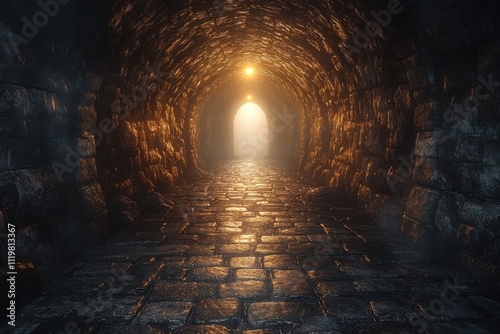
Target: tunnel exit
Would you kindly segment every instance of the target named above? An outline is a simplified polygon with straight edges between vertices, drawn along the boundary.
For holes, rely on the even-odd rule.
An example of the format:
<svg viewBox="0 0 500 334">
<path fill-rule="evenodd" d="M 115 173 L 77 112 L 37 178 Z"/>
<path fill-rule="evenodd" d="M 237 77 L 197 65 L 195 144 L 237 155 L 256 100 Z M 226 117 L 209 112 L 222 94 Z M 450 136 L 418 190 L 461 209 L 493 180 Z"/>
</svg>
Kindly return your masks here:
<svg viewBox="0 0 500 334">
<path fill-rule="evenodd" d="M 250 102 L 243 105 L 239 108 L 234 119 L 234 156 L 241 158 L 263 158 L 268 155 L 269 147 L 269 131 L 267 118 L 265 113 L 259 105 Z"/>
</svg>

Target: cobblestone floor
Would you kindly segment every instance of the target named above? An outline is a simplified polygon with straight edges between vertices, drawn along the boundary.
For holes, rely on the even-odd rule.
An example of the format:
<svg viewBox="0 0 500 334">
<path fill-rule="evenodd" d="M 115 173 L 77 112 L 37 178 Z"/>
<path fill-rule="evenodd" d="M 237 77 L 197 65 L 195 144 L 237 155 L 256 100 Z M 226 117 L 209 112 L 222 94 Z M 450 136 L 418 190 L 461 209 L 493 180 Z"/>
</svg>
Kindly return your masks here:
<svg viewBox="0 0 500 334">
<path fill-rule="evenodd" d="M 309 188 L 297 178 L 269 162 L 257 161 L 233 161 L 223 163 L 212 169 L 208 176 L 196 181 L 183 183 L 173 188 L 166 196 L 177 204 L 167 216 L 146 216 L 135 224 L 114 234 L 105 245 L 91 250 L 66 272 L 65 276 L 46 288 L 46 295 L 23 309 L 17 333 L 46 333 L 304 333 L 500 333 L 500 304 L 490 299 L 481 286 L 448 267 L 434 262 L 419 255 L 397 238 L 378 228 L 354 208 L 317 206 L 301 202 L 297 197 Z"/>
</svg>

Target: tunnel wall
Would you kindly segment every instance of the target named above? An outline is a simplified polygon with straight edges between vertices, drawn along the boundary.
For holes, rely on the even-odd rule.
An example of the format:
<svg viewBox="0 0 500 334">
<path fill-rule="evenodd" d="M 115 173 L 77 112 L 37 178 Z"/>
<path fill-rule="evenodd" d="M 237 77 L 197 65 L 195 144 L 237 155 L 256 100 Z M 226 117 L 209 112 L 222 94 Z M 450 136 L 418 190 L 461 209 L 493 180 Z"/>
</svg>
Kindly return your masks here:
<svg viewBox="0 0 500 334">
<path fill-rule="evenodd" d="M 373 214 L 377 223 L 400 233 L 420 250 L 455 262 L 478 276 L 493 278 L 499 264 L 498 241 L 500 230 L 500 195 L 499 122 L 498 91 L 500 75 L 497 59 L 499 55 L 499 27 L 491 14 L 494 10 L 491 3 L 475 4 L 457 1 L 450 5 L 421 9 L 430 18 L 428 22 L 409 22 L 414 25 L 405 39 L 382 43 L 383 51 L 357 60 L 347 71 L 351 83 L 336 91 L 327 113 L 302 125 L 311 134 L 306 158 L 299 168 L 317 184 L 334 186 L 343 189 L 367 211 Z M 404 31 L 404 24 L 398 27 Z"/>
<path fill-rule="evenodd" d="M 141 203 L 138 199 L 153 191 L 164 189 L 185 173 L 188 161 L 185 138 L 195 138 L 195 132 L 186 133 L 188 110 L 186 97 L 168 101 L 162 93 L 167 82 L 158 62 L 147 56 L 152 54 L 149 48 L 135 49 L 137 41 L 127 37 L 128 31 L 116 29 L 120 19 L 113 21 L 108 13 L 111 7 L 100 1 L 74 2 L 59 6 L 59 10 L 38 28 L 35 24 L 36 33 L 30 34 L 23 18 L 29 19 L 46 11 L 35 3 L 14 3 L 5 6 L 0 27 L 1 48 L 0 87 L 0 233 L 6 233 L 7 223 L 16 225 L 17 261 L 32 261 L 45 281 L 58 271 L 59 265 L 93 244 L 101 241 L 111 229 L 115 229 L 138 218 Z M 1 234 L 2 258 L 6 259 L 7 241 L 6 234 Z M 189 161 L 196 159 L 193 152 Z M 85 21 L 91 16 L 91 23 Z"/>
<path fill-rule="evenodd" d="M 138 218 L 138 207 L 135 202 L 140 203 L 140 198 L 151 192 L 165 190 L 181 177 L 186 175 L 187 158 L 186 140 L 190 140 L 184 131 L 188 125 L 186 104 L 171 106 L 163 100 L 158 87 L 162 79 L 160 69 L 152 70 L 147 62 L 142 62 L 131 55 L 124 55 L 117 52 L 114 66 L 104 75 L 104 82 L 96 104 L 98 115 L 97 123 L 109 121 L 113 124 L 109 132 L 103 136 L 102 144 L 97 151 L 97 157 L 100 182 L 103 186 L 114 219 L 113 224 L 127 224 Z M 116 75 L 121 71 L 130 75 Z"/>
<path fill-rule="evenodd" d="M 96 114 L 93 106 L 102 78 L 99 63 L 88 61 L 89 56 L 94 50 L 88 47 L 89 40 L 82 36 L 95 35 L 95 26 L 77 27 L 70 25 L 63 15 L 54 15 L 46 25 L 34 30 L 22 30 L 22 17 L 28 18 L 42 10 L 35 4 L 13 8 L 2 8 L 9 17 L 0 24 L 0 237 L 2 261 L 6 263 L 7 240 L 5 232 L 8 226 L 16 225 L 16 260 L 20 262 L 27 261 L 33 262 L 44 280 L 58 272 L 58 266 L 64 260 L 72 257 L 83 248 L 100 240 L 106 235 L 108 228 L 108 212 L 101 187 L 97 181 L 97 170 L 95 162 L 96 147 L 95 140 L 88 132 L 96 127 Z M 60 12 L 78 11 L 76 4 L 59 7 Z"/>
<path fill-rule="evenodd" d="M 499 23 L 491 14 L 499 11 L 491 2 L 465 2 L 458 4 L 449 10 L 440 12 L 433 21 L 434 29 L 425 42 L 433 59 L 434 69 L 427 70 L 428 75 L 434 82 L 429 100 L 416 105 L 414 126 L 416 135 L 413 166 L 413 186 L 408 199 L 402 229 L 404 234 L 414 239 L 421 235 L 434 240 L 438 246 L 436 250 L 446 249 L 445 254 L 480 277 L 491 275 L 496 280 L 500 258 L 499 248 L 500 220 L 500 171 L 499 146 L 500 134 L 499 85 L 491 83 L 500 80 L 500 67 L 497 60 L 500 55 Z"/>
</svg>

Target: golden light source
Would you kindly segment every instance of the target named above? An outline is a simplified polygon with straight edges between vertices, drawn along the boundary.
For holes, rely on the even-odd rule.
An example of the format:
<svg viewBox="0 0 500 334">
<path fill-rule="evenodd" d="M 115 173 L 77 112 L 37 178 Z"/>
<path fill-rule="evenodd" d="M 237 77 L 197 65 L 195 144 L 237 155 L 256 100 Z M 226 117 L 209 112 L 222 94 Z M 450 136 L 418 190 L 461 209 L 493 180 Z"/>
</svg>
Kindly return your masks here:
<svg viewBox="0 0 500 334">
<path fill-rule="evenodd" d="M 255 70 L 253 67 L 247 67 L 245 70 L 246 75 L 248 76 L 252 76 L 254 74 Z"/>
<path fill-rule="evenodd" d="M 247 98 L 248 100 L 252 100 L 252 95 L 248 95 Z"/>
<path fill-rule="evenodd" d="M 266 114 L 259 105 L 249 102 L 241 106 L 238 110 L 233 121 L 234 151 L 234 155 L 239 158 L 263 158 L 268 155 L 269 133 L 270 133 Z"/>
</svg>

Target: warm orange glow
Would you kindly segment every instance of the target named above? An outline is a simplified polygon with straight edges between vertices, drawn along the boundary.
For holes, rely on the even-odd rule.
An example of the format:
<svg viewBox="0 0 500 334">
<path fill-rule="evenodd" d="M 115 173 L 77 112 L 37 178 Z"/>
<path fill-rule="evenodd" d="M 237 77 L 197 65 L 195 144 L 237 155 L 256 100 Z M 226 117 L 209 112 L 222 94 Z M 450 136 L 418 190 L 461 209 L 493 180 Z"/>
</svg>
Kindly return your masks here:
<svg viewBox="0 0 500 334">
<path fill-rule="evenodd" d="M 247 98 L 248 100 L 252 100 L 252 96 L 250 95 L 248 95 Z"/>
<path fill-rule="evenodd" d="M 251 76 L 253 75 L 255 71 L 253 67 L 249 67 L 245 69 L 245 72 L 247 76 Z"/>
<path fill-rule="evenodd" d="M 252 102 L 248 102 L 240 107 L 234 119 L 234 155 L 240 158 L 262 158 L 266 157 L 268 153 L 269 133 L 267 118 L 265 113 L 260 106 Z"/>
</svg>

